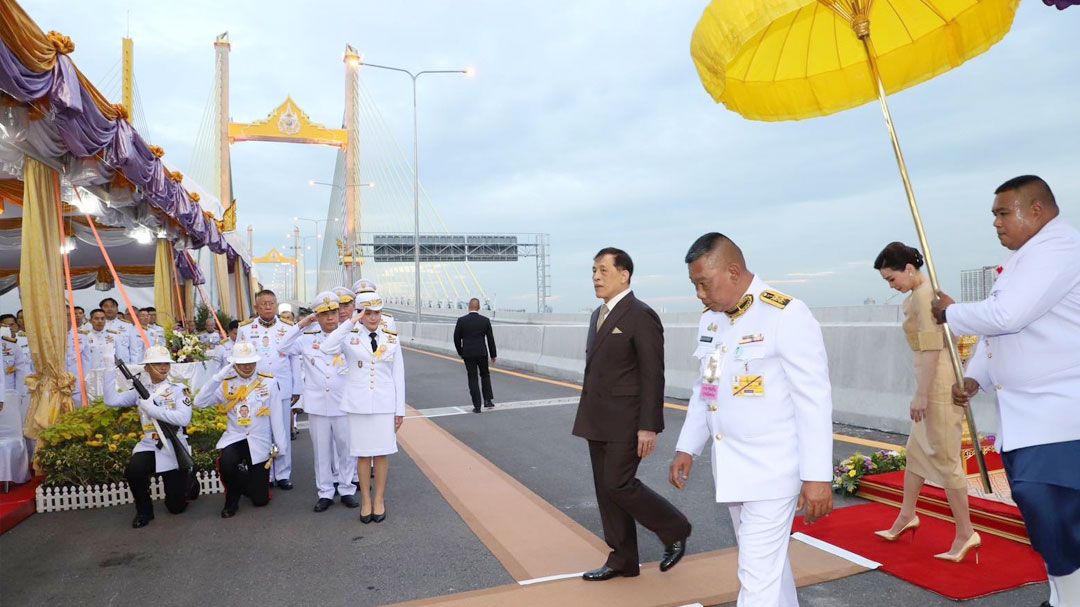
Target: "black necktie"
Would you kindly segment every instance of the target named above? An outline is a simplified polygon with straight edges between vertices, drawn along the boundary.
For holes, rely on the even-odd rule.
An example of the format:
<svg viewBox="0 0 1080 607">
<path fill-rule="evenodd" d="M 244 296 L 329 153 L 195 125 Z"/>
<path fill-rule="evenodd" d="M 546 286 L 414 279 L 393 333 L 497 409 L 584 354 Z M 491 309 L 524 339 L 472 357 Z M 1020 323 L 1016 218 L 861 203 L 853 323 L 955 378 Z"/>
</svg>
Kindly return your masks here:
<svg viewBox="0 0 1080 607">
<path fill-rule="evenodd" d="M 378 346 L 377 339 L 377 333 L 372 331 L 369 335 L 371 342 L 371 346 L 372 352 L 376 351 Z"/>
</svg>

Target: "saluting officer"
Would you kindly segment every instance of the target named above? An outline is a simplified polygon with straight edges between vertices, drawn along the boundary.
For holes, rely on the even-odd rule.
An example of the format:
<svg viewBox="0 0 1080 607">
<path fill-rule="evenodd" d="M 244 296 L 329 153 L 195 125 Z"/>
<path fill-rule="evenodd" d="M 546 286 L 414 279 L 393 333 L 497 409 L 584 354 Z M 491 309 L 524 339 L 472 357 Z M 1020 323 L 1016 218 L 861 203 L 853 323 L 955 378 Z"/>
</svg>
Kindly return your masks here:
<svg viewBox="0 0 1080 607">
<path fill-rule="evenodd" d="M 348 421 L 338 405 L 345 391 L 347 364 L 343 354 L 330 355 L 321 346 L 338 326 L 338 299 L 332 291 L 319 293 L 311 307 L 315 314 L 307 316 L 287 332 L 285 339 L 279 346 L 280 351 L 300 357 L 304 374 L 303 397 L 300 401 L 308 415 L 313 448 L 318 500 L 313 511 L 322 512 L 332 506 L 335 490 L 341 497 L 341 502 L 351 509 L 360 505 L 355 496 L 356 486 L 351 483 L 356 459 L 349 455 Z M 319 326 L 311 327 L 316 320 Z"/>
<path fill-rule="evenodd" d="M 811 522 L 831 511 L 832 445 L 831 392 L 825 348 L 819 326 L 804 303 L 776 291 L 748 271 L 740 248 L 719 232 L 700 236 L 686 255 L 690 278 L 706 310 L 701 317 L 694 356 L 700 360 L 701 373 L 694 386 L 670 471 L 670 482 L 681 490 L 686 484 L 695 457 L 710 443 L 716 501 L 728 505 L 739 548 L 738 575 L 741 586 L 738 602 L 739 606 L 769 607 L 798 605 L 787 549 L 795 510 L 805 508 L 806 522 Z"/>
<path fill-rule="evenodd" d="M 355 300 L 359 310 L 355 316 L 339 326 L 322 344 L 322 350 L 330 356 L 344 354 L 348 369 L 346 390 L 339 408 L 348 415 L 350 455 L 356 457 L 361 494 L 361 523 L 381 522 L 387 517 L 384 497 L 388 471 L 388 455 L 397 452 L 396 433 L 405 416 L 404 368 L 401 348 L 396 333 L 381 327 L 382 300 L 377 293 L 363 293 Z M 370 490 L 370 471 L 373 464 L 375 480 L 374 502 Z"/>
<path fill-rule="evenodd" d="M 215 447 L 220 450 L 218 467 L 225 490 L 225 505 L 221 513 L 222 518 L 230 518 L 237 513 L 241 496 L 247 494 L 255 507 L 265 506 L 270 501 L 269 482 L 272 467 L 277 465 L 274 459 L 282 444 L 289 444 L 276 382 L 271 374 L 256 370 L 260 356 L 253 344 L 241 341 L 234 346 L 227 366 L 214 375 L 198 394 L 194 407 L 201 408 L 222 404 L 227 410 L 228 426 Z"/>
<path fill-rule="evenodd" d="M 241 324 L 238 331 L 237 342 L 250 342 L 256 349 L 260 357 L 258 364 L 259 371 L 270 375 L 275 379 L 280 400 L 278 404 L 283 419 L 290 419 L 292 406 L 299 400 L 302 385 L 298 358 L 279 351 L 279 345 L 284 339 L 286 333 L 293 323 L 279 318 L 277 314 L 278 307 L 276 296 L 271 290 L 263 290 L 258 293 L 255 298 L 257 317 Z M 277 481 L 277 486 L 283 490 L 290 490 L 294 487 L 291 482 L 291 445 L 289 440 L 278 444 L 280 455 L 276 460 L 270 481 Z"/>
<path fill-rule="evenodd" d="M 198 486 L 187 472 L 179 469 L 174 445 L 163 434 L 160 424 L 165 423 L 175 426 L 180 445 L 191 454 L 184 429 L 191 421 L 192 405 L 190 390 L 186 386 L 167 380 L 172 360 L 167 348 L 161 346 L 153 346 L 147 349 L 143 361 L 144 375 L 150 377 L 146 387 L 150 394 L 149 399 L 141 399 L 135 389 L 117 393 L 115 367 L 111 366 L 106 374 L 104 398 L 105 404 L 111 407 L 138 407 L 143 438 L 134 447 L 125 475 L 135 501 L 136 515 L 132 522 L 132 528 L 143 528 L 155 517 L 150 493 L 151 477 L 161 473 L 164 484 L 166 509 L 174 515 L 185 511 L 189 499 L 195 499 L 198 494 Z"/>
</svg>

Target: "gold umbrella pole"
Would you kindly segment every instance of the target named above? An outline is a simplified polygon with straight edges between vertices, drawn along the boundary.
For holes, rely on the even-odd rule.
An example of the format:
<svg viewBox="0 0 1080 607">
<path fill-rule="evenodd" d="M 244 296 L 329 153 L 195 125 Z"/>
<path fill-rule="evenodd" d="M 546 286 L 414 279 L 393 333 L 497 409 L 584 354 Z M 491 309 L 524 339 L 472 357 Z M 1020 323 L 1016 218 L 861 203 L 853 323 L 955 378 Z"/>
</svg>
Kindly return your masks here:
<svg viewBox="0 0 1080 607">
<path fill-rule="evenodd" d="M 853 18 L 853 25 L 856 34 L 863 43 L 881 107 L 896 159 L 921 248 L 923 252 L 931 285 L 936 294 L 940 290 L 940 285 L 920 214 L 886 98 L 886 93 L 882 82 L 869 32 L 869 19 L 864 14 Z M 967 427 L 974 443 L 974 451 L 984 491 L 989 494 L 993 492 L 990 482 L 984 456 L 981 447 L 971 406 L 969 404 L 964 406 Z M 964 372 L 955 339 L 947 324 L 944 324 L 945 337 L 956 381 L 961 386 L 964 382 Z"/>
</svg>

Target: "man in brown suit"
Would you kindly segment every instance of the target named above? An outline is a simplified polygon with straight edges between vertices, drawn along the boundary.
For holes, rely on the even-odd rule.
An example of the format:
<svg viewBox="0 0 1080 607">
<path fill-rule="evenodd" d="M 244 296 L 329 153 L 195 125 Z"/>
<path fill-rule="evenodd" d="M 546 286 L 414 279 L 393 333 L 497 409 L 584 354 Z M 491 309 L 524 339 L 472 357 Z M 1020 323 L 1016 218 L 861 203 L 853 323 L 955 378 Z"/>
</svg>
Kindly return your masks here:
<svg viewBox="0 0 1080 607">
<path fill-rule="evenodd" d="M 636 478 L 638 463 L 654 451 L 657 434 L 663 430 L 664 358 L 663 326 L 657 314 L 630 291 L 633 263 L 627 252 L 614 248 L 604 248 L 595 255 L 592 273 L 595 293 L 605 303 L 592 314 L 586 346 L 587 351 L 582 394 L 572 434 L 588 440 L 596 494 L 606 542 L 612 549 L 605 565 L 582 576 L 587 581 L 602 581 L 618 576 L 632 577 L 640 574 L 635 520 L 657 535 L 666 548 L 659 569 L 666 572 L 682 558 L 691 529 L 690 523 L 679 510 Z"/>
</svg>

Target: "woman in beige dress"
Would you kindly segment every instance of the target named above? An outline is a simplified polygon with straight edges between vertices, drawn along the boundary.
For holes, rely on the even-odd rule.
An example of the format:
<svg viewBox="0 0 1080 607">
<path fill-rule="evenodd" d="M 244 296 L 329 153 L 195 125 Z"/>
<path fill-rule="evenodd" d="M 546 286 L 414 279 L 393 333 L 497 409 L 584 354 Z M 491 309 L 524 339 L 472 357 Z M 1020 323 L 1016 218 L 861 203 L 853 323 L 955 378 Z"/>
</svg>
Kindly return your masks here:
<svg viewBox="0 0 1080 607">
<path fill-rule="evenodd" d="M 970 550 L 978 548 L 982 540 L 972 527 L 969 511 L 967 478 L 961 456 L 963 409 L 952 404 L 951 389 L 955 379 L 946 347 L 943 328 L 936 324 L 930 312 L 930 305 L 934 294 L 929 281 L 921 271 L 924 259 L 918 250 L 897 241 L 887 245 L 874 262 L 874 267 L 894 290 L 911 295 L 905 300 L 903 329 L 914 355 L 916 391 L 910 406 L 912 426 L 907 444 L 907 465 L 904 478 L 904 491 L 901 509 L 890 529 L 875 532 L 882 538 L 893 542 L 910 530 L 913 539 L 920 522 L 915 509 L 919 493 L 927 478 L 944 487 L 956 527 L 956 535 L 948 552 L 934 555 L 938 559 L 961 562 Z"/>
</svg>

